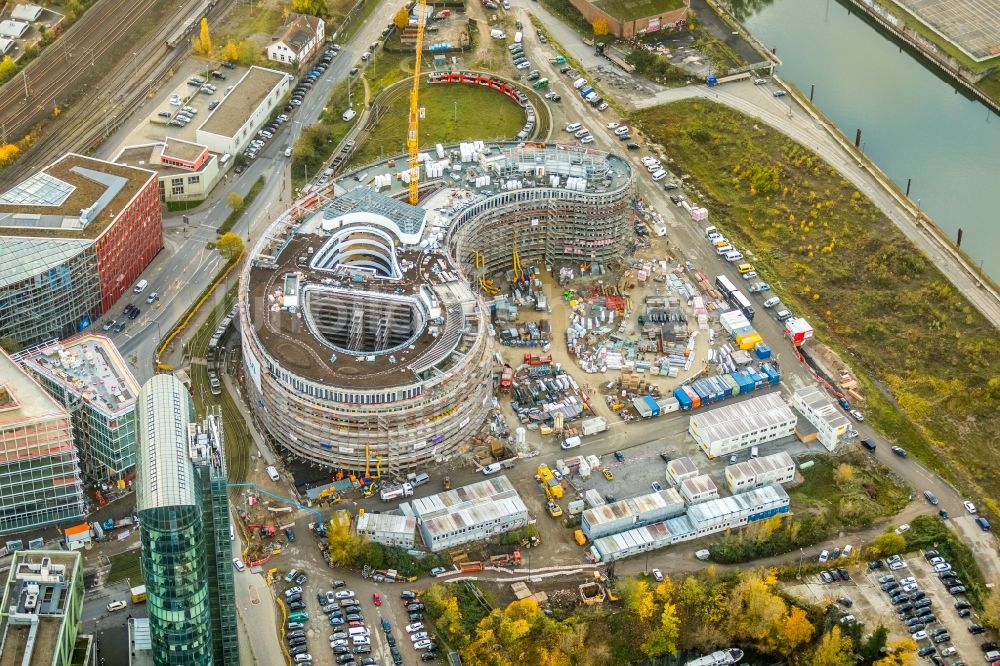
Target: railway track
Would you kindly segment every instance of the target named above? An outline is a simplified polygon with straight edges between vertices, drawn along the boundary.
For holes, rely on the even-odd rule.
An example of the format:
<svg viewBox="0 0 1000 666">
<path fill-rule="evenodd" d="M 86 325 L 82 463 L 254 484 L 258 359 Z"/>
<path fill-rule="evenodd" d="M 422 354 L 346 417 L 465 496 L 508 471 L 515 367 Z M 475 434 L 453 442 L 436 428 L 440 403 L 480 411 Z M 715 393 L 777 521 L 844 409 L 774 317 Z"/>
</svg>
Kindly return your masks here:
<svg viewBox="0 0 1000 666">
<path fill-rule="evenodd" d="M 126 121 L 134 109 L 160 85 L 166 74 L 178 66 L 190 53 L 184 45 L 172 49 L 166 45 L 167 36 L 176 33 L 181 23 L 190 19 L 186 12 L 173 13 L 132 48 L 120 43 L 162 3 L 157 0 L 101 0 L 27 68 L 29 95 L 36 86 L 44 86 L 46 92 L 29 96 L 30 113 L 25 109 L 24 86 L 20 75 L 0 89 L 0 118 L 8 137 L 24 135 L 50 115 L 53 107 L 69 102 L 75 93 L 77 98 L 61 116 L 42 131 L 40 138 L 0 178 L 0 187 L 10 186 L 67 152 L 91 152 Z M 231 0 L 223 0 L 209 10 L 210 21 L 226 11 Z M 2 121 L 13 114 L 13 121 Z M 93 13 L 92 22 L 84 22 Z"/>
</svg>

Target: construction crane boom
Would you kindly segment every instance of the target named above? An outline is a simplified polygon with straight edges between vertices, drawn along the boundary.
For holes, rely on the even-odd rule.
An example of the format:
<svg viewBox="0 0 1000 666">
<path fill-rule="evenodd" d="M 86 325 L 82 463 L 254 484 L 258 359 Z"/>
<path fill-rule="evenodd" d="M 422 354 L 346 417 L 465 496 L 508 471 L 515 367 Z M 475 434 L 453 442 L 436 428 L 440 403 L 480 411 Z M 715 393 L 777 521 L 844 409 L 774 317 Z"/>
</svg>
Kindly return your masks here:
<svg viewBox="0 0 1000 666">
<path fill-rule="evenodd" d="M 414 205 L 418 204 L 419 194 L 419 168 L 418 159 L 419 141 L 418 137 L 419 125 L 419 91 L 426 5 L 426 0 L 419 0 L 417 7 L 417 30 L 413 85 L 410 96 L 409 123 L 407 142 L 409 157 L 409 204 Z"/>
</svg>

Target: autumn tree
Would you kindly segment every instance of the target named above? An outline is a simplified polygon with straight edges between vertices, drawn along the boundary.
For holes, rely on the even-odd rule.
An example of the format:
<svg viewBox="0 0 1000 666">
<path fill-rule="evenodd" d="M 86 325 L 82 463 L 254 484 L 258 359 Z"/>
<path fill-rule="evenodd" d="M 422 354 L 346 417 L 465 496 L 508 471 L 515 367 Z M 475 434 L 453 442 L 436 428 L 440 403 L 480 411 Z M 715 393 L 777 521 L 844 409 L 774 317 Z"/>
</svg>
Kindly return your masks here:
<svg viewBox="0 0 1000 666">
<path fill-rule="evenodd" d="M 1000 581 L 995 581 L 993 585 L 992 591 L 986 599 L 984 603 L 983 611 L 981 615 L 984 624 L 996 630 L 1000 630 Z"/>
<path fill-rule="evenodd" d="M 337 564 L 346 564 L 351 562 L 363 548 L 364 542 L 362 538 L 351 531 L 351 518 L 349 513 L 345 511 L 338 511 L 333 514 L 328 526 L 328 544 L 331 561 Z"/>
<path fill-rule="evenodd" d="M 0 62 L 0 81 L 5 81 L 12 77 L 16 73 L 17 65 L 10 55 L 6 55 Z"/>
<path fill-rule="evenodd" d="M 607 35 L 609 32 L 609 28 L 607 20 L 603 18 L 598 18 L 593 21 L 592 26 L 592 30 L 594 35 L 599 37 Z"/>
<path fill-rule="evenodd" d="M 667 601 L 663 606 L 658 625 L 649 633 L 647 639 L 640 648 L 647 657 L 653 658 L 662 656 L 666 654 L 676 655 L 680 628 L 680 623 L 675 605 Z"/>
<path fill-rule="evenodd" d="M 200 25 L 200 32 L 199 36 L 193 40 L 193 50 L 197 53 L 203 55 L 210 55 L 212 50 L 212 42 L 209 30 L 207 17 L 202 17 Z"/>
<path fill-rule="evenodd" d="M 17 145 L 8 143 L 0 146 L 0 166 L 5 166 L 11 163 L 16 159 L 20 152 L 20 150 Z"/>
<path fill-rule="evenodd" d="M 733 636 L 745 640 L 764 641 L 782 621 L 786 614 L 787 608 L 785 601 L 773 591 L 776 581 L 774 575 L 770 573 L 763 575 L 753 572 L 744 572 L 730 595 L 728 608 L 729 622 Z"/>
<path fill-rule="evenodd" d="M 326 15 L 327 11 L 327 0 L 292 0 L 292 9 L 296 12 L 308 14 L 321 17 Z"/>
<path fill-rule="evenodd" d="M 888 651 L 886 655 L 880 659 L 874 662 L 873 666 L 913 666 L 916 660 L 916 654 L 918 647 L 915 641 L 911 638 L 906 638 L 895 642 L 888 646 Z"/>
<path fill-rule="evenodd" d="M 834 473 L 834 481 L 839 486 L 843 486 L 851 482 L 854 477 L 854 467 L 847 463 L 843 463 L 838 465 Z"/>
<path fill-rule="evenodd" d="M 427 608 L 430 615 L 437 618 L 435 622 L 436 627 L 453 641 L 468 640 L 463 631 L 462 620 L 462 615 L 458 605 L 457 597 L 445 586 L 440 584 L 434 584 L 427 589 L 421 597 Z"/>
<path fill-rule="evenodd" d="M 656 602 L 646 580 L 627 578 L 619 582 L 620 595 L 626 609 L 642 622 L 652 618 L 656 609 Z"/>
<path fill-rule="evenodd" d="M 571 666 L 568 658 L 554 650 L 546 639 L 553 629 L 553 622 L 544 615 L 533 598 L 514 601 L 504 609 L 495 609 L 478 624 L 474 639 L 461 653 L 464 662 L 494 666 L 506 666 L 516 664 L 543 664 L 547 666 Z"/>
<path fill-rule="evenodd" d="M 244 247 L 242 239 L 236 234 L 232 232 L 227 232 L 218 240 L 217 245 L 220 253 L 228 262 L 236 259 L 242 254 Z"/>
<path fill-rule="evenodd" d="M 906 548 L 906 542 L 903 536 L 892 531 L 888 531 L 881 534 L 874 540 L 870 550 L 875 557 L 883 557 L 904 552 Z"/>
<path fill-rule="evenodd" d="M 810 642 L 815 632 L 815 628 L 809 620 L 805 611 L 797 606 L 792 606 L 788 613 L 779 625 L 777 635 L 777 649 L 781 654 L 790 655 L 800 647 Z"/>
<path fill-rule="evenodd" d="M 840 627 L 835 625 L 828 633 L 824 634 L 819 644 L 815 650 L 809 662 L 810 666 L 850 666 L 855 662 L 850 639 L 842 634 Z"/>
<path fill-rule="evenodd" d="M 231 39 L 228 39 L 223 49 L 222 54 L 223 59 L 232 63 L 238 62 L 240 59 L 240 52 L 238 44 Z"/>
<path fill-rule="evenodd" d="M 233 191 L 228 194 L 227 198 L 227 202 L 231 210 L 239 210 L 243 208 L 244 203 L 244 199 L 242 195 L 237 192 Z"/>
<path fill-rule="evenodd" d="M 402 6 L 395 15 L 393 20 L 394 24 L 399 30 L 403 30 L 408 26 L 410 13 L 406 6 Z"/>
</svg>

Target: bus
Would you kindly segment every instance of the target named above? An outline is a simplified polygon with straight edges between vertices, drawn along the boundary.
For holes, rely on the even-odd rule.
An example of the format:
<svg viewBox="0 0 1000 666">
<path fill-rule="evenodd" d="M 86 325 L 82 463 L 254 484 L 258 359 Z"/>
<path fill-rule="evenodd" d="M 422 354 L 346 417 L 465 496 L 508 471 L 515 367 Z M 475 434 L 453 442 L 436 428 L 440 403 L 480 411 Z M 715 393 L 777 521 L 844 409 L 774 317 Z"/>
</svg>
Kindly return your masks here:
<svg viewBox="0 0 1000 666">
<path fill-rule="evenodd" d="M 716 279 L 716 284 L 723 296 L 728 300 L 729 295 L 738 290 L 727 277 L 723 275 L 719 275 Z"/>
<path fill-rule="evenodd" d="M 730 303 L 741 311 L 746 317 L 748 321 L 752 321 L 755 313 L 751 303 L 743 293 L 738 290 L 734 290 L 729 297 Z"/>
</svg>

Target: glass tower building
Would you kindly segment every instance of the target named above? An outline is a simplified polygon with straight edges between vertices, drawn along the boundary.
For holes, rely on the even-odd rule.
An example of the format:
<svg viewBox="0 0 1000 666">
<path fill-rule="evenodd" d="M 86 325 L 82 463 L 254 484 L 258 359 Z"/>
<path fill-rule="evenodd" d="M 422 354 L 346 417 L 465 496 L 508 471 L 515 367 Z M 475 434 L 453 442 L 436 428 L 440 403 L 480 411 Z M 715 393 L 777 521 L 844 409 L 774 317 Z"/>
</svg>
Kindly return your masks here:
<svg viewBox="0 0 1000 666">
<path fill-rule="evenodd" d="M 233 580 L 228 533 L 228 505 L 221 419 L 215 414 L 202 423 L 195 422 L 193 403 L 185 387 L 172 375 L 156 375 L 141 388 L 137 405 L 139 440 L 137 456 L 137 501 L 141 527 L 142 563 L 146 581 L 152 652 L 157 666 L 225 666 L 239 664 Z"/>
</svg>

